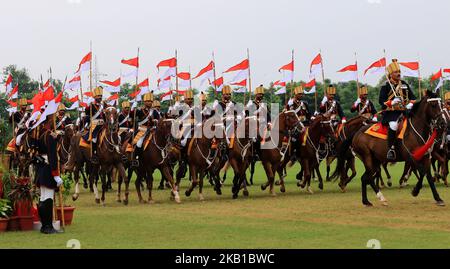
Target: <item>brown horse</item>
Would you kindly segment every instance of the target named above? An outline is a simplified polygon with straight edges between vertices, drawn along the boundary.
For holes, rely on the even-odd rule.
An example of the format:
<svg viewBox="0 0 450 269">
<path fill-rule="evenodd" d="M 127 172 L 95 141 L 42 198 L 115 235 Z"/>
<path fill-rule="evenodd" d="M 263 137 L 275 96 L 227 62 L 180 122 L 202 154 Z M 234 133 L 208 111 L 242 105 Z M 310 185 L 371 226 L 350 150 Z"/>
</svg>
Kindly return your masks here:
<svg viewBox="0 0 450 269">
<path fill-rule="evenodd" d="M 431 140 L 430 130 L 433 130 L 436 126 L 444 124 L 442 116 L 442 107 L 440 99 L 435 93 L 427 92 L 427 95 L 423 97 L 420 101 L 415 103 L 410 113 L 403 140 L 397 147 L 397 157 L 396 162 L 401 162 L 405 161 L 419 170 L 419 180 L 412 192 L 413 197 L 418 195 L 422 186 L 424 176 L 426 176 L 437 205 L 443 206 L 444 202 L 439 196 L 433 181 L 430 170 L 430 160 L 427 156 L 423 157 L 423 152 L 429 149 Z M 387 145 L 387 141 L 364 133 L 371 126 L 366 126 L 359 130 L 355 135 L 352 141 L 351 145 L 354 151 L 364 164 L 365 171 L 361 178 L 362 184 L 362 203 L 366 206 L 372 206 L 367 197 L 367 185 L 370 185 L 383 205 L 387 205 L 387 201 L 375 183 L 374 177 L 379 170 L 381 164 L 387 162 L 386 155 L 388 149 Z M 344 156 L 339 154 L 337 167 L 332 176 L 333 179 L 341 173 L 344 166 Z M 343 153 L 348 150 L 348 144 L 347 147 L 343 147 L 340 152 Z"/>
<path fill-rule="evenodd" d="M 218 145 L 225 142 L 225 139 L 213 138 L 207 138 L 202 131 L 202 137 L 192 137 L 187 143 L 188 148 L 187 159 L 191 181 L 189 188 L 185 191 L 186 196 L 190 196 L 192 192 L 197 185 L 199 186 L 199 198 L 202 202 L 204 199 L 202 192 L 203 188 L 203 181 L 206 174 L 209 174 L 214 184 L 214 189 L 219 196 L 221 193 L 221 185 L 219 173 L 221 168 L 225 163 L 224 159 L 222 156 L 222 151 Z M 210 118 L 201 124 L 197 124 L 195 128 L 211 127 L 211 131 L 217 131 L 224 134 L 223 126 L 222 123 L 215 124 L 215 118 Z M 217 148 L 212 149 L 214 142 L 216 147 Z M 179 177 L 177 177 L 177 186 L 179 183 Z"/>
<path fill-rule="evenodd" d="M 301 166 L 304 172 L 302 181 L 297 184 L 299 187 L 303 188 L 307 187 L 308 192 L 312 193 L 312 190 L 310 186 L 312 171 L 317 170 L 320 162 L 319 153 L 319 144 L 322 137 L 324 137 L 334 143 L 335 136 L 335 125 L 326 115 L 318 114 L 312 122 L 298 138 L 300 141 L 296 149 Z M 319 188 L 323 190 L 323 183 L 322 178 L 319 174 Z"/>
<path fill-rule="evenodd" d="M 275 175 L 277 171 L 280 176 L 280 191 L 285 193 L 285 187 L 283 177 L 283 171 L 290 159 L 291 149 L 291 141 L 292 137 L 296 137 L 304 128 L 295 110 L 283 110 L 274 121 L 274 129 L 271 130 L 271 133 L 278 132 L 278 141 L 274 141 L 274 137 L 271 135 L 263 140 L 264 145 L 261 146 L 260 159 L 264 168 L 267 178 L 267 182 L 260 186 L 263 191 L 268 187 L 271 195 L 275 197 L 274 184 Z M 288 137 L 288 144 L 283 148 L 283 138 Z M 271 148 L 267 148 L 268 145 Z"/>
<path fill-rule="evenodd" d="M 68 124 L 70 125 L 65 126 L 62 134 L 61 137 L 58 142 L 58 153 L 60 164 L 61 169 L 62 171 L 60 172 L 64 173 L 64 165 L 68 160 L 70 149 L 71 140 L 75 133 L 75 129 L 73 124 Z"/>
<path fill-rule="evenodd" d="M 140 203 L 144 203 L 141 193 L 141 183 L 144 177 L 146 180 L 148 192 L 148 203 L 155 203 L 152 196 L 153 182 L 153 176 L 154 170 L 158 169 L 161 173 L 168 181 L 171 187 L 171 196 L 177 203 L 181 202 L 179 194 L 173 179 L 171 166 L 170 165 L 170 158 L 173 149 L 171 141 L 172 126 L 174 119 L 162 119 L 157 122 L 155 127 L 151 131 L 150 136 L 148 139 L 148 146 L 142 151 L 142 155 L 139 159 L 139 164 L 137 176 L 135 184 Z"/>
</svg>

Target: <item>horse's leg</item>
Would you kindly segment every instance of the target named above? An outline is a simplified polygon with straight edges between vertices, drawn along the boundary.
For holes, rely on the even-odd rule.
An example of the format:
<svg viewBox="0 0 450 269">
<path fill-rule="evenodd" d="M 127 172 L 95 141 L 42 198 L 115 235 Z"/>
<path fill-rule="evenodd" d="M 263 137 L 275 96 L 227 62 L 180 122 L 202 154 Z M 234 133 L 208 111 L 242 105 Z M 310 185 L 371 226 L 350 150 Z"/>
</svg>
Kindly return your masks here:
<svg viewBox="0 0 450 269">
<path fill-rule="evenodd" d="M 383 163 L 382 166 L 387 178 L 387 183 L 388 187 L 392 187 L 392 179 L 387 167 L 388 163 Z"/>
<path fill-rule="evenodd" d="M 440 197 L 437 191 L 433 177 L 430 170 L 429 169 L 426 175 L 427 179 L 427 180 L 433 195 L 433 197 L 435 200 L 437 205 L 440 206 L 445 206 L 445 204 L 443 200 Z"/>
<path fill-rule="evenodd" d="M 124 167 L 122 163 L 120 163 L 116 165 L 116 168 L 118 172 L 118 181 L 124 181 L 125 183 L 125 197 L 124 204 L 126 205 L 128 204 L 129 186 L 130 180 L 127 175 Z M 120 199 L 120 195 L 118 198 Z"/>
<path fill-rule="evenodd" d="M 302 180 L 303 182 L 304 169 L 302 165 L 300 171 L 296 174 L 297 184 L 298 187 L 302 186 L 301 185 Z"/>
<path fill-rule="evenodd" d="M 381 179 L 381 169 L 380 165 L 377 165 L 376 168 L 375 172 L 372 172 L 372 176 L 369 175 L 368 178 L 368 183 L 372 188 L 374 192 L 375 192 L 377 197 L 383 205 L 387 206 L 388 204 L 386 199 L 380 190 L 380 188 L 375 183 L 375 178 L 378 174 L 380 179 Z"/>
<path fill-rule="evenodd" d="M 286 176 L 285 172 L 284 174 L 283 171 L 284 169 L 281 167 L 280 166 L 277 170 L 277 172 L 280 178 L 279 182 L 280 188 L 280 192 L 285 193 L 286 189 L 285 188 L 285 180 L 284 180 Z"/>
<path fill-rule="evenodd" d="M 330 182 L 331 181 L 329 175 L 330 171 L 330 167 L 332 162 L 334 159 L 334 157 L 327 157 L 326 160 L 326 182 Z"/>
<path fill-rule="evenodd" d="M 407 186 L 408 185 L 407 182 L 411 173 L 412 168 L 411 167 L 408 163 L 405 162 L 403 172 L 399 182 L 399 187 L 402 188 Z"/>
<path fill-rule="evenodd" d="M 95 198 L 95 201 L 98 205 L 100 202 L 100 200 L 97 187 L 98 175 L 99 170 L 97 165 L 95 168 L 93 167 L 89 176 L 89 184 L 92 186 Z"/>
<path fill-rule="evenodd" d="M 117 180 L 118 181 L 118 185 L 116 202 L 120 203 L 122 202 L 121 195 L 121 187 L 124 180 L 125 179 L 119 176 Z M 128 173 L 127 177 L 130 179 L 131 178 L 131 174 L 133 173 Z M 131 168 L 129 168 L 129 170 L 130 172 Z"/>
<path fill-rule="evenodd" d="M 74 174 L 75 188 L 75 192 L 72 197 L 72 200 L 75 201 L 79 198 L 79 192 L 80 194 L 79 187 L 79 170 L 78 166 L 75 166 L 73 174 Z"/>
<path fill-rule="evenodd" d="M 171 187 L 171 197 L 173 197 L 176 203 L 181 203 L 181 200 L 179 195 L 178 188 L 175 183 L 173 177 L 171 173 L 171 169 L 170 169 L 169 165 L 164 165 L 160 168 L 161 174 L 164 174 L 164 176 L 168 181 Z"/>
<path fill-rule="evenodd" d="M 107 174 L 110 174 L 105 171 L 102 171 L 100 176 L 102 185 L 102 192 L 101 201 L 103 206 L 105 206 L 105 193 L 107 192 L 108 188 Z"/>
<path fill-rule="evenodd" d="M 319 164 L 316 164 L 314 168 L 314 169 L 316 172 L 319 180 L 319 184 L 318 186 L 320 190 L 323 190 L 323 179 L 320 172 L 319 168 Z"/>
<path fill-rule="evenodd" d="M 141 183 L 143 180 L 143 179 L 147 180 L 146 173 L 142 171 L 138 170 L 137 172 L 137 176 L 135 182 L 135 186 L 138 197 L 139 204 L 140 203 L 144 203 L 144 201 L 142 197 L 141 188 Z M 120 190 L 120 185 L 119 188 Z"/>
<path fill-rule="evenodd" d="M 253 180 L 255 169 L 255 167 L 256 161 L 252 159 L 250 163 L 250 185 L 253 185 Z"/>
<path fill-rule="evenodd" d="M 203 188 L 203 184 L 205 173 L 202 169 L 199 173 L 199 199 L 200 201 L 204 201 L 203 192 L 202 194 Z"/>
<path fill-rule="evenodd" d="M 267 182 L 261 185 L 261 189 L 264 191 L 270 184 L 271 177 L 272 171 L 272 166 L 270 162 L 266 161 L 264 161 L 263 163 L 262 161 L 263 167 L 264 168 L 267 178 Z"/>
<path fill-rule="evenodd" d="M 197 168 L 193 165 L 189 164 L 189 177 L 191 178 L 191 182 L 188 189 L 185 191 L 185 195 L 188 197 L 189 197 L 194 189 L 197 185 L 198 183 Z"/>
</svg>

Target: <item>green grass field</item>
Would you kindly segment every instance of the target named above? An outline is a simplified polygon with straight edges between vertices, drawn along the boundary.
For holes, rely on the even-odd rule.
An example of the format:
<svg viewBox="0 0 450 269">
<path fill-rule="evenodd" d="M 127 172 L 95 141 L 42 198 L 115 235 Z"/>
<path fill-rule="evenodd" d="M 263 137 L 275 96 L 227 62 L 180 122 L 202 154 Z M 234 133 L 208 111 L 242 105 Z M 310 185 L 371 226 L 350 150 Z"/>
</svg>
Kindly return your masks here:
<svg viewBox="0 0 450 269">
<path fill-rule="evenodd" d="M 324 192 L 318 189 L 317 182 L 313 182 L 314 195 L 296 187 L 295 175 L 299 168 L 297 164 L 288 171 L 286 193 L 282 194 L 277 186 L 277 197 L 271 197 L 267 191 L 261 191 L 260 184 L 267 179 L 262 169 L 258 164 L 256 178 L 257 184 L 249 188 L 250 197 L 241 196 L 236 200 L 231 200 L 231 171 L 224 187 L 222 196 L 217 196 L 210 185 L 206 182 L 204 191 L 205 201 L 198 201 L 198 189 L 188 198 L 183 195 L 189 180 L 183 180 L 181 192 L 182 196 L 182 204 L 177 205 L 169 199 L 169 191 L 154 190 L 155 204 L 139 204 L 133 186 L 128 207 L 115 202 L 115 192 L 108 193 L 105 207 L 95 204 L 93 194 L 83 189 L 78 201 L 73 203 L 77 208 L 72 226 L 66 227 L 66 233 L 48 236 L 35 232 L 9 232 L 0 234 L 0 248 L 66 248 L 66 243 L 70 238 L 79 240 L 82 248 L 279 248 L 365 248 L 369 239 L 379 239 L 382 248 L 450 248 L 450 208 L 436 206 L 426 183 L 418 198 L 411 197 L 412 186 L 417 182 L 416 177 L 411 177 L 410 186 L 404 189 L 398 189 L 398 179 L 403 168 L 402 163 L 390 168 L 394 181 L 394 187 L 382 190 L 390 205 L 386 207 L 379 203 L 371 189 L 369 191 L 369 198 L 374 204 L 373 208 L 362 207 L 359 176 L 349 185 L 346 193 L 341 193 L 336 182 L 325 183 Z M 450 201 L 450 190 L 438 183 L 438 190 L 443 200 Z M 154 188 L 159 185 L 159 172 L 155 176 Z M 357 169 L 361 176 L 361 165 Z"/>
</svg>

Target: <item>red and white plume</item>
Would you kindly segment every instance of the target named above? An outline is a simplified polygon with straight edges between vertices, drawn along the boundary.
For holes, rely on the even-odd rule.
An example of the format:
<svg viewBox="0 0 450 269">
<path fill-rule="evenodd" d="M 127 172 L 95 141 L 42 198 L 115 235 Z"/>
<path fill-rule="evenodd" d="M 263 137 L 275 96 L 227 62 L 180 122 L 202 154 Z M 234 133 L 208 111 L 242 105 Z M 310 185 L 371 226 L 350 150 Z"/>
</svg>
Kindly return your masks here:
<svg viewBox="0 0 450 269">
<path fill-rule="evenodd" d="M 338 71 L 336 72 L 342 73 L 344 74 L 341 80 L 341 82 L 356 81 L 358 78 L 358 68 L 356 62 L 355 64 L 346 66 Z"/>
<path fill-rule="evenodd" d="M 410 77 L 419 77 L 419 62 L 399 62 L 399 63 L 401 70 L 403 76 Z"/>
<path fill-rule="evenodd" d="M 384 57 L 380 59 L 371 64 L 364 72 L 364 76 L 370 70 L 369 74 L 383 74 L 381 73 L 385 72 L 386 66 L 386 57 L 385 59 Z"/>
</svg>

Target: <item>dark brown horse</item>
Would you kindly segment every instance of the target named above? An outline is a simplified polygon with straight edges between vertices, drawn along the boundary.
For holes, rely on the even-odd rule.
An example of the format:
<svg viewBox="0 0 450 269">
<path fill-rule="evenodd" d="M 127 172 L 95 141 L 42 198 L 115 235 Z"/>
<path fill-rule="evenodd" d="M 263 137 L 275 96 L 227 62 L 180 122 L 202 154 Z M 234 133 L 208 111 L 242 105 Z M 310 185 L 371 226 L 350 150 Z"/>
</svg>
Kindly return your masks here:
<svg viewBox="0 0 450 269">
<path fill-rule="evenodd" d="M 401 162 L 405 161 L 419 171 L 419 180 L 412 192 L 412 196 L 417 196 L 421 189 L 424 176 L 426 176 L 436 202 L 440 206 L 444 205 L 443 201 L 436 190 L 430 170 L 430 159 L 426 154 L 425 158 L 422 153 L 429 149 L 432 137 L 430 133 L 435 127 L 446 123 L 442 121 L 442 105 L 440 100 L 435 93 L 427 92 L 427 95 L 423 97 L 420 101 L 415 103 L 409 115 L 407 124 L 403 140 L 398 141 L 396 162 Z M 375 183 L 374 177 L 379 170 L 381 164 L 387 162 L 386 155 L 388 149 L 386 140 L 377 138 L 364 133 L 371 126 L 367 126 L 359 130 L 355 135 L 352 141 L 351 145 L 354 151 L 364 164 L 365 171 L 361 178 L 362 184 L 362 203 L 366 206 L 372 206 L 367 197 L 367 185 L 370 185 L 383 205 L 387 205 L 387 201 Z M 339 154 L 337 167 L 332 176 L 334 178 L 341 174 L 344 166 L 344 156 Z M 347 151 L 350 144 L 341 149 L 341 153 Z"/>
<path fill-rule="evenodd" d="M 160 170 L 161 174 L 167 179 L 171 187 L 171 196 L 177 203 L 181 202 L 179 194 L 174 181 L 170 164 L 170 158 L 173 149 L 171 141 L 172 135 L 172 126 L 175 119 L 162 119 L 157 122 L 155 127 L 151 131 L 150 136 L 148 139 L 148 146 L 142 151 L 142 155 L 139 159 L 139 164 L 137 176 L 135 184 L 140 203 L 144 203 L 141 193 L 141 183 L 144 178 L 147 184 L 147 188 L 149 192 L 148 197 L 148 203 L 155 203 L 152 196 L 153 182 L 153 174 L 156 169 Z"/>
<path fill-rule="evenodd" d="M 280 191 L 285 193 L 285 187 L 283 177 L 283 171 L 290 158 L 290 154 L 292 153 L 291 146 L 291 141 L 292 137 L 297 137 L 300 132 L 303 131 L 304 127 L 298 117 L 296 111 L 292 110 L 283 110 L 273 122 L 273 128 L 270 132 L 272 133 L 277 132 L 277 139 L 274 140 L 274 136 L 270 135 L 262 142 L 260 154 L 260 159 L 264 168 L 267 178 L 267 182 L 260 186 L 263 191 L 268 187 L 271 195 L 275 196 L 274 186 L 275 174 L 278 172 L 280 176 Z M 283 140 L 286 136 L 288 140 L 287 145 L 283 146 Z"/>
</svg>

